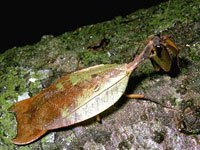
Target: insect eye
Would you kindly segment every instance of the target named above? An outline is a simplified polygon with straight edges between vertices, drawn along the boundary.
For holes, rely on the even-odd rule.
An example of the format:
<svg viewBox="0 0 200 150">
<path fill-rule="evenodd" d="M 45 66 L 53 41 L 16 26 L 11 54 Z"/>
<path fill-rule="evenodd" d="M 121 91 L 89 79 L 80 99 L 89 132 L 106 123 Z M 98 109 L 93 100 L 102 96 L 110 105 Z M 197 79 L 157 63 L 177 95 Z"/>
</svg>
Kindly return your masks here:
<svg viewBox="0 0 200 150">
<path fill-rule="evenodd" d="M 157 46 L 156 49 L 157 55 L 160 59 L 161 56 L 162 48 L 161 46 Z"/>
</svg>

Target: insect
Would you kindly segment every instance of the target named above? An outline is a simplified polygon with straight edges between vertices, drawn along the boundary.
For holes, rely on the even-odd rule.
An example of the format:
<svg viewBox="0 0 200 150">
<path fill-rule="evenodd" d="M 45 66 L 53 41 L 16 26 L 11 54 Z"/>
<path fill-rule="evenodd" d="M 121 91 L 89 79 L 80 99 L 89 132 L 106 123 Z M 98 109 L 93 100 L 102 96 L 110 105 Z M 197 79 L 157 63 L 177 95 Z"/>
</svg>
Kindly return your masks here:
<svg viewBox="0 0 200 150">
<path fill-rule="evenodd" d="M 171 60 L 168 56 L 170 52 L 169 50 L 173 51 L 176 48 L 173 43 L 169 42 L 162 37 L 154 36 L 149 41 L 142 52 L 131 62 L 127 64 L 104 64 L 91 67 L 77 71 L 62 77 L 54 83 L 36 95 L 28 99 L 16 103 L 11 107 L 10 111 L 14 112 L 16 117 L 18 129 L 17 130 L 17 136 L 11 141 L 15 144 L 22 145 L 30 143 L 38 139 L 48 131 L 55 129 L 72 125 L 96 116 L 114 104 L 124 93 L 131 73 L 146 59 L 150 58 L 156 67 L 168 71 L 171 66 Z M 157 54 L 161 46 L 162 50 L 161 54 Z M 169 63 L 170 67 L 167 67 Z M 134 96 L 138 98 L 138 95 Z"/>
</svg>

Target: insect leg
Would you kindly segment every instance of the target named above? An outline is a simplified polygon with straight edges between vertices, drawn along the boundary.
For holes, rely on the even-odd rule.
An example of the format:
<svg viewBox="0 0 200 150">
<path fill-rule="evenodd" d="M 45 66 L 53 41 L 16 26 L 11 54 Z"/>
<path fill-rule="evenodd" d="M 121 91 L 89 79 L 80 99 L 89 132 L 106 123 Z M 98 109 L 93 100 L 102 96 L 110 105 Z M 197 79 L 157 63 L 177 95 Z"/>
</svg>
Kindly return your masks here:
<svg viewBox="0 0 200 150">
<path fill-rule="evenodd" d="M 146 97 L 142 94 L 128 94 L 124 96 L 128 97 L 126 98 L 135 99 L 144 99 Z"/>
<path fill-rule="evenodd" d="M 96 121 L 101 124 L 102 124 L 102 120 L 100 116 L 101 115 L 97 115 L 96 117 Z"/>
</svg>

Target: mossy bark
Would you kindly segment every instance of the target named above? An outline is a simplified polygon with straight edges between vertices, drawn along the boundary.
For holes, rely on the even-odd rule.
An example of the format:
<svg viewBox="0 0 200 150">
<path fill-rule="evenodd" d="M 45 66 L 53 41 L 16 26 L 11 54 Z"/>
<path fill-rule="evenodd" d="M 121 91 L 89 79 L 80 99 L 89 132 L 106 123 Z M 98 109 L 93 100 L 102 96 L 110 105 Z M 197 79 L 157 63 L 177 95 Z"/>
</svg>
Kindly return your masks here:
<svg viewBox="0 0 200 150">
<path fill-rule="evenodd" d="M 72 32 L 65 33 L 57 37 L 49 36 L 44 36 L 37 44 L 13 48 L 0 55 L 0 122 L 0 149 L 74 149 L 180 149 L 200 149 L 200 93 L 200 71 L 200 15 L 199 11 L 200 7 L 200 2 L 195 0 L 190 1 L 172 0 L 147 9 L 138 10 L 123 18 L 119 16 L 112 20 L 94 25 L 86 26 L 80 28 Z M 10 139 L 15 136 L 16 128 L 16 123 L 12 114 L 8 112 L 8 108 L 22 95 L 28 92 L 30 96 L 35 94 L 51 83 L 61 75 L 75 70 L 81 68 L 103 63 L 120 63 L 129 62 L 136 53 L 136 51 L 142 49 L 145 41 L 149 35 L 158 33 L 165 34 L 170 34 L 180 50 L 180 72 L 175 71 L 173 75 L 163 74 L 159 74 L 153 71 L 150 61 L 148 61 L 136 71 L 130 81 L 127 89 L 127 93 L 142 93 L 146 96 L 162 104 L 174 108 L 170 109 L 154 103 L 145 101 L 128 100 L 122 97 L 117 104 L 101 114 L 102 118 L 102 124 L 97 123 L 94 119 L 69 127 L 63 129 L 50 132 L 46 136 L 31 144 L 26 146 L 17 146 L 10 143 Z M 104 38 L 106 42 L 101 44 Z"/>
</svg>

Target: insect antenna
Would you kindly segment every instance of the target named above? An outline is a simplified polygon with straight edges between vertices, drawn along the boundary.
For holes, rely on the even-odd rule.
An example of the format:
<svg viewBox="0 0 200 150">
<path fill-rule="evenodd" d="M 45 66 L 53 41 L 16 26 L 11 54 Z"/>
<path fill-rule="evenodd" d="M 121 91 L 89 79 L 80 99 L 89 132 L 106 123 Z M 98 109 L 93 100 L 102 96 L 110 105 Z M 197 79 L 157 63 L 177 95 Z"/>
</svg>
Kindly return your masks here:
<svg viewBox="0 0 200 150">
<path fill-rule="evenodd" d="M 165 108 L 166 108 L 180 112 L 182 111 L 177 109 L 176 109 L 169 106 L 167 106 L 155 100 L 145 97 L 140 100 L 142 100 L 152 102 Z"/>
</svg>

